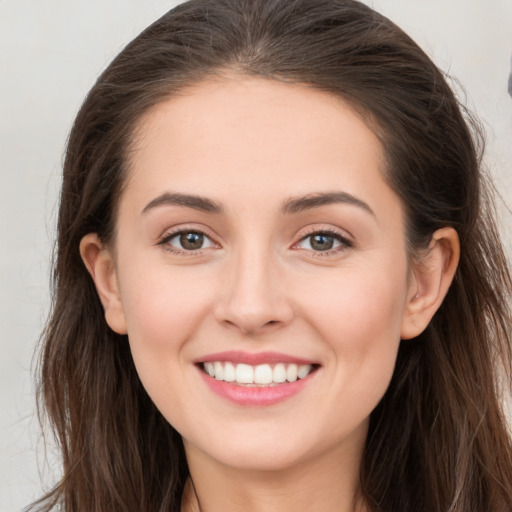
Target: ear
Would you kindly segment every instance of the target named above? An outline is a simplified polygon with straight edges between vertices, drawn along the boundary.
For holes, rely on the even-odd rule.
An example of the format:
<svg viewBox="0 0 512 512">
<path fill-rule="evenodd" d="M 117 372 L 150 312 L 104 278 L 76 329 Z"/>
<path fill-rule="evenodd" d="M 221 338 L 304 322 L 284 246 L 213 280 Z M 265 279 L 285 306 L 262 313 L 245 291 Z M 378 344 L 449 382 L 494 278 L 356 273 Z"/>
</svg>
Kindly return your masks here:
<svg viewBox="0 0 512 512">
<path fill-rule="evenodd" d="M 428 248 L 418 261 L 414 263 L 411 272 L 411 280 L 408 292 L 408 296 L 403 318 L 401 332 L 401 339 L 410 339 L 419 335 L 425 329 L 444 299 L 452 282 L 459 261 L 460 249 L 459 239 L 456 231 L 452 228 L 447 227 L 435 231 Z"/>
<path fill-rule="evenodd" d="M 118 280 L 113 257 L 111 251 L 104 246 L 96 233 L 90 233 L 82 238 L 79 248 L 82 259 L 95 284 L 97 291 L 105 312 L 105 319 L 110 328 L 119 334 L 127 334 L 124 311 L 119 290 Z"/>
</svg>

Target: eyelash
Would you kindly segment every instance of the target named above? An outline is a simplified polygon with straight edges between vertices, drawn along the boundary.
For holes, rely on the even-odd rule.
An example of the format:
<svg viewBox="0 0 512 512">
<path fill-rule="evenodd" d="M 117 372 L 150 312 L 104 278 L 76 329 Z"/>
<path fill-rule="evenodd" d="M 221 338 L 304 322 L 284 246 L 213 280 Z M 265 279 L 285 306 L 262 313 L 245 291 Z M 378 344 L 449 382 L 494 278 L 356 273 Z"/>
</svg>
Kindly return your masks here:
<svg viewBox="0 0 512 512">
<path fill-rule="evenodd" d="M 324 251 L 316 251 L 313 249 L 304 249 L 312 252 L 315 257 L 324 257 L 340 253 L 348 249 L 353 247 L 353 242 L 339 232 L 331 229 L 313 229 L 302 237 L 301 238 L 298 243 L 294 244 L 294 248 L 304 241 L 316 235 L 322 235 L 326 236 L 331 237 L 341 245 Z M 301 250 L 299 247 L 297 250 Z"/>
<path fill-rule="evenodd" d="M 214 240 L 212 236 L 200 229 L 192 228 L 181 228 L 181 229 L 165 234 L 157 244 L 162 246 L 165 250 L 173 254 L 187 256 L 197 256 L 203 254 L 203 250 L 211 247 L 201 248 L 196 250 L 178 249 L 171 246 L 170 241 L 184 234 L 195 234 L 203 236 L 210 241 L 211 246 L 220 247 Z M 347 249 L 353 247 L 353 242 L 335 230 L 329 229 L 314 229 L 302 237 L 292 248 L 297 250 L 301 250 L 298 245 L 310 238 L 316 235 L 324 235 L 332 238 L 340 244 L 336 247 L 323 251 L 316 251 L 313 249 L 301 249 L 309 251 L 317 257 L 323 257 L 328 256 L 342 252 Z"/>
<path fill-rule="evenodd" d="M 202 229 L 192 228 L 180 228 L 178 230 L 165 234 L 158 243 L 157 245 L 161 245 L 167 252 L 181 256 L 197 256 L 203 253 L 204 248 L 202 247 L 196 250 L 179 249 L 171 246 L 170 241 L 184 234 L 195 234 L 204 236 L 205 239 L 209 240 L 212 246 L 220 247 L 214 240 L 212 236 L 207 233 Z"/>
</svg>

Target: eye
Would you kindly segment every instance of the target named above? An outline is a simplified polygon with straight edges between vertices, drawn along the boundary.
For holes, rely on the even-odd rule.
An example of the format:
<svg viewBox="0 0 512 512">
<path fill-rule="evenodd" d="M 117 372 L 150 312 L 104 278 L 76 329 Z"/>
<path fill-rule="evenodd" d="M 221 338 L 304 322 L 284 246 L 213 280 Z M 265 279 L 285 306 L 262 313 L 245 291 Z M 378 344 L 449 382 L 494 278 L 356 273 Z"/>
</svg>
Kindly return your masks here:
<svg viewBox="0 0 512 512">
<path fill-rule="evenodd" d="M 190 252 L 216 246 L 216 244 L 206 235 L 200 231 L 190 230 L 186 230 L 173 233 L 163 238 L 160 244 L 168 246 L 172 250 L 176 252 Z"/>
<path fill-rule="evenodd" d="M 310 250 L 317 252 L 322 252 L 327 253 L 332 252 L 336 252 L 352 246 L 352 242 L 341 235 L 337 233 L 328 231 L 322 231 L 310 234 L 302 239 L 296 246 L 301 249 Z"/>
</svg>

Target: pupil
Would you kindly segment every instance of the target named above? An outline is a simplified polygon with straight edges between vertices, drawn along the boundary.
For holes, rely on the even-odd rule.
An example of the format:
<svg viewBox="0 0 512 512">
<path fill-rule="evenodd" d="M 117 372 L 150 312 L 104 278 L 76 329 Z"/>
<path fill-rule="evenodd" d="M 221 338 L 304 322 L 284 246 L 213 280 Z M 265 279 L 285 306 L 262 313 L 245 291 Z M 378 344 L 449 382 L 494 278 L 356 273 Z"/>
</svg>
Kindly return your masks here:
<svg viewBox="0 0 512 512">
<path fill-rule="evenodd" d="M 328 235 L 323 235 L 315 235 L 312 237 L 311 246 L 314 250 L 320 251 L 324 250 L 328 250 L 332 248 L 334 243 L 333 237 Z"/>
<path fill-rule="evenodd" d="M 182 233 L 180 236 L 180 243 L 183 248 L 189 250 L 193 250 L 202 248 L 204 236 L 202 234 L 193 232 L 188 233 Z"/>
</svg>

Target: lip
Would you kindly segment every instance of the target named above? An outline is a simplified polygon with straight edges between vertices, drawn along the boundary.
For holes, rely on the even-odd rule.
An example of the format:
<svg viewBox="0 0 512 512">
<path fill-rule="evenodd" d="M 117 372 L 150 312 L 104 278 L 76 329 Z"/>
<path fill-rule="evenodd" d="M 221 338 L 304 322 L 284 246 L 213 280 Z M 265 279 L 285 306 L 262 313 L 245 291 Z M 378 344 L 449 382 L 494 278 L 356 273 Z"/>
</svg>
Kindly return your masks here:
<svg viewBox="0 0 512 512">
<path fill-rule="evenodd" d="M 263 407 L 277 404 L 296 395 L 312 382 L 318 372 L 318 367 L 313 361 L 284 354 L 273 352 L 250 353 L 238 351 L 228 351 L 207 355 L 194 361 L 195 365 L 200 376 L 211 391 L 217 395 L 237 405 L 247 407 Z M 202 362 L 228 361 L 237 364 L 248 364 L 254 366 L 260 364 L 291 363 L 298 364 L 309 364 L 317 366 L 307 377 L 291 382 L 282 383 L 274 386 L 262 387 L 243 386 L 224 381 L 218 380 L 205 373 L 201 367 Z"/>
<path fill-rule="evenodd" d="M 262 364 L 270 364 L 285 363 L 303 365 L 308 364 L 312 365 L 319 364 L 315 361 L 309 360 L 282 353 L 272 352 L 268 352 L 252 353 L 240 351 L 225 351 L 206 355 L 198 358 L 193 361 L 196 364 L 219 361 L 224 362 L 231 362 L 237 364 L 247 364 L 252 366 L 256 366 Z"/>
</svg>

